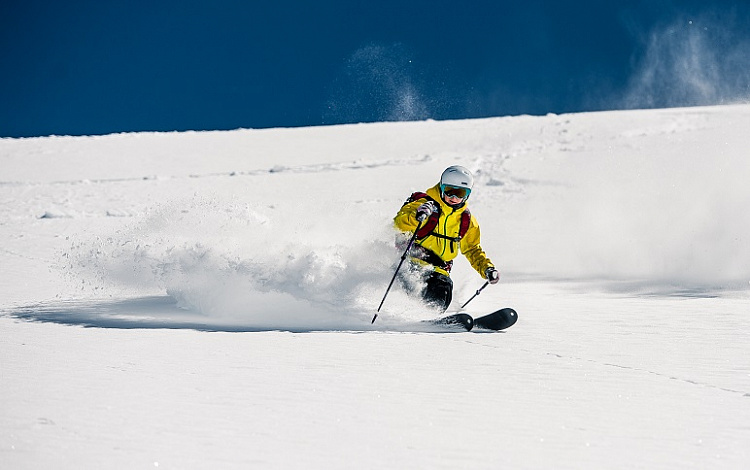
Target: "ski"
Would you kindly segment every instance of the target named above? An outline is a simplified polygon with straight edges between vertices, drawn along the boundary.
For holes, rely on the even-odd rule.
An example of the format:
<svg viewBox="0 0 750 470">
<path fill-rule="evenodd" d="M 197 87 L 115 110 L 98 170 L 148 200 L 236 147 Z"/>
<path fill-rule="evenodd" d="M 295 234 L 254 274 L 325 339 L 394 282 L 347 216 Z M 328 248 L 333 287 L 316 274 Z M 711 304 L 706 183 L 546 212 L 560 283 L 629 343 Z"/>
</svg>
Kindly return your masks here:
<svg viewBox="0 0 750 470">
<path fill-rule="evenodd" d="M 477 328 L 499 331 L 500 330 L 506 329 L 514 325 L 518 319 L 518 314 L 513 308 L 504 308 L 487 315 L 480 317 L 474 319 L 474 326 Z"/>
<path fill-rule="evenodd" d="M 483 316 L 475 318 L 468 314 L 463 312 L 425 321 L 433 325 L 443 326 L 452 329 L 464 329 L 469 332 L 474 328 L 498 331 L 506 329 L 514 325 L 518 318 L 517 312 L 511 308 L 504 308 Z"/>
<path fill-rule="evenodd" d="M 465 313 L 458 313 L 431 320 L 427 320 L 424 322 L 434 325 L 443 326 L 452 329 L 458 329 L 467 331 L 471 331 L 474 325 L 473 317 Z"/>
</svg>

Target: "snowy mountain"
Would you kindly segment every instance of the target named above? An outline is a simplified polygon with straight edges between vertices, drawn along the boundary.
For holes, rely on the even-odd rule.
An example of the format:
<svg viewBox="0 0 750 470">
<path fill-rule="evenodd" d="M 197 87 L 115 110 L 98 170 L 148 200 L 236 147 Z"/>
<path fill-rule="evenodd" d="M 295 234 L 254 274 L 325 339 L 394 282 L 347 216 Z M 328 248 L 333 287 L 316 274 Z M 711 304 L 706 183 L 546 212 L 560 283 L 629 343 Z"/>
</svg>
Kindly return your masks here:
<svg viewBox="0 0 750 470">
<path fill-rule="evenodd" d="M 750 383 L 749 312 L 750 264 L 749 105 L 715 107 L 512 117 L 462 121 L 382 123 L 309 128 L 0 139 L 0 296 L 1 361 L 0 460 L 6 468 L 164 468 L 747 468 Z M 468 166 L 478 179 L 469 203 L 482 228 L 482 245 L 501 272 L 501 282 L 484 290 L 466 309 L 476 315 L 510 305 L 519 312 L 519 323 L 507 331 L 493 334 L 421 332 L 413 324 L 435 315 L 395 287 L 375 324 L 369 324 L 400 255 L 393 247 L 392 217 L 410 193 L 435 185 L 443 168 L 453 164 Z M 461 258 L 454 268 L 454 311 L 482 285 L 481 277 Z"/>
</svg>

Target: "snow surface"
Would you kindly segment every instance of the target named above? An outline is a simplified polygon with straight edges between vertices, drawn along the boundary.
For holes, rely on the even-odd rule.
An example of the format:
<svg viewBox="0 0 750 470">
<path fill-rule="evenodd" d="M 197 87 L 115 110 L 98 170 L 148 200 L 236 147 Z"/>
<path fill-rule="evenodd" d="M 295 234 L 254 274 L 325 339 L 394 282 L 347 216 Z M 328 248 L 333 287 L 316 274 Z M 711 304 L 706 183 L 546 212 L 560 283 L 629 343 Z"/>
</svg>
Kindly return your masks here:
<svg viewBox="0 0 750 470">
<path fill-rule="evenodd" d="M 284 129 L 0 139 L 0 468 L 81 468 L 701 468 L 744 469 L 750 467 L 750 238 L 750 135 L 750 105 L 733 106 Z M 444 167 L 462 163 L 478 175 L 470 207 L 481 223 L 483 246 L 502 272 L 501 283 L 484 290 L 466 309 L 474 315 L 510 305 L 520 312 L 517 325 L 500 333 L 424 331 L 416 322 L 434 315 L 395 287 L 375 325 L 369 324 L 400 255 L 392 247 L 391 219 L 409 193 L 433 186 Z M 483 281 L 463 260 L 454 269 L 456 305 L 470 297 Z"/>
</svg>

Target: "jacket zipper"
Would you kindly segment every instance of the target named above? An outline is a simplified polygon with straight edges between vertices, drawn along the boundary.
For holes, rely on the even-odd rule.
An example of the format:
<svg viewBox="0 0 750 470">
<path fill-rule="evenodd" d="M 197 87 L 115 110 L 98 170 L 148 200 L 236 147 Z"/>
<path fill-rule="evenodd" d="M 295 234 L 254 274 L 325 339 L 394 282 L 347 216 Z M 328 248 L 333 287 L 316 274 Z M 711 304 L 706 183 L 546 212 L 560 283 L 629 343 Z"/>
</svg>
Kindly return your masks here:
<svg viewBox="0 0 750 470">
<path fill-rule="evenodd" d="M 445 239 L 444 240 L 444 244 L 442 254 L 444 255 L 448 243 L 450 243 L 451 249 L 451 253 L 455 253 L 454 242 L 447 239 L 447 238 Z M 444 220 L 443 229 L 443 234 L 447 237 L 448 237 L 447 230 L 447 223 L 449 215 L 447 213 Z M 451 216 L 455 213 L 456 209 L 452 208 L 450 215 Z"/>
</svg>

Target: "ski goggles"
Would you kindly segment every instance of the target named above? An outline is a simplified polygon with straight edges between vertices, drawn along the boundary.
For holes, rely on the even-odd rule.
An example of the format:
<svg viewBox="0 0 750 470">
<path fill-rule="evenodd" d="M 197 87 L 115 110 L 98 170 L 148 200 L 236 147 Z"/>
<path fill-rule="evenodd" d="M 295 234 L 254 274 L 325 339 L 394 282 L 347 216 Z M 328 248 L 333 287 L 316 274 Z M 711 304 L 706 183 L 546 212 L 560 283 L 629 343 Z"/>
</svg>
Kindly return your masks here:
<svg viewBox="0 0 750 470">
<path fill-rule="evenodd" d="M 458 187 L 449 185 L 441 185 L 441 191 L 443 195 L 448 197 L 457 198 L 464 200 L 468 198 L 471 192 L 471 189 L 462 187 Z"/>
</svg>

